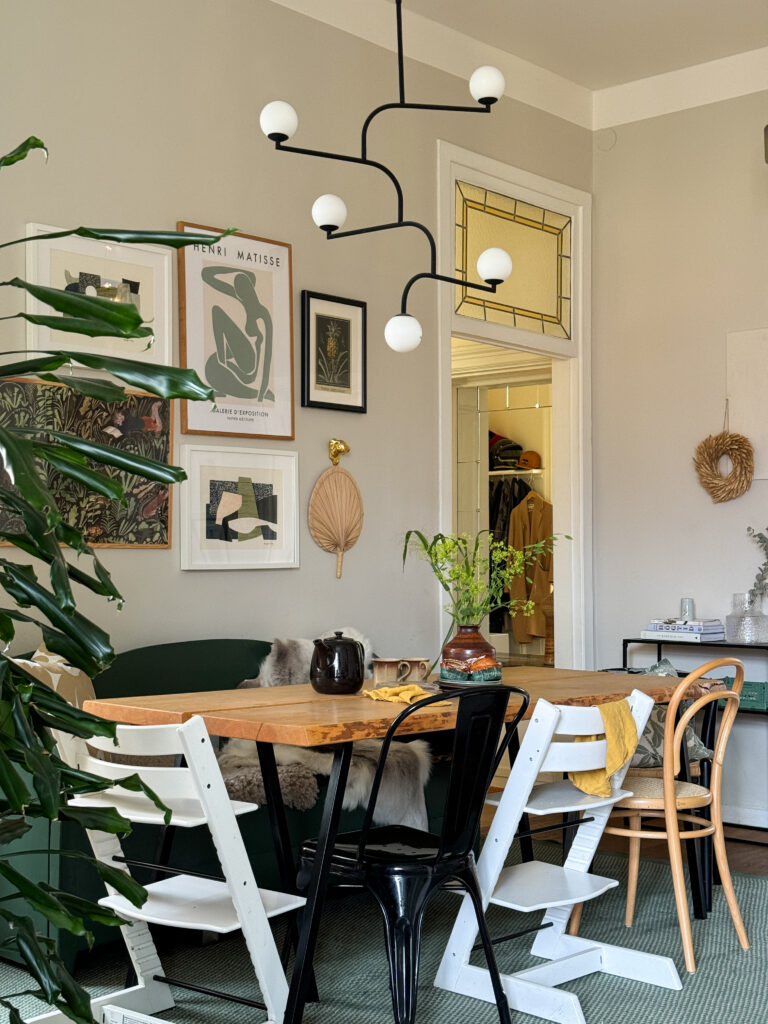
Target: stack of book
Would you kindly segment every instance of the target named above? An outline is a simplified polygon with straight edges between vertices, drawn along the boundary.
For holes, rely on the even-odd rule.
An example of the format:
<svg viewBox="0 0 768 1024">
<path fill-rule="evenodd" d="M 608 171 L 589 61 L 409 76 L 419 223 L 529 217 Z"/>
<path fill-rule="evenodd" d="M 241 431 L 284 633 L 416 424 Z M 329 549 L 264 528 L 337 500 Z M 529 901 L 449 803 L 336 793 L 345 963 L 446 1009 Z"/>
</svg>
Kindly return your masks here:
<svg viewBox="0 0 768 1024">
<path fill-rule="evenodd" d="M 645 630 L 641 631 L 640 638 L 661 641 L 678 641 L 694 643 L 708 643 L 725 641 L 724 623 L 719 619 L 697 619 L 693 620 L 677 619 L 652 619 Z"/>
</svg>

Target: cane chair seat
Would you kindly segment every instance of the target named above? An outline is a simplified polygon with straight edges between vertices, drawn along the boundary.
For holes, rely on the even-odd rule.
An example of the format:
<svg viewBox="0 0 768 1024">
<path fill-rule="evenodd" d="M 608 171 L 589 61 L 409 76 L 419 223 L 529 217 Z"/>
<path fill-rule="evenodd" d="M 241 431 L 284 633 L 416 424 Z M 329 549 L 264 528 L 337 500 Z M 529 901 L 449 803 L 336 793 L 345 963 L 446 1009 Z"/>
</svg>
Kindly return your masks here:
<svg viewBox="0 0 768 1024">
<path fill-rule="evenodd" d="M 631 774 L 626 776 L 623 786 L 632 793 L 621 800 L 620 807 L 628 809 L 664 809 L 664 782 L 662 778 Z M 693 782 L 674 780 L 674 796 L 678 808 L 710 806 L 712 800 L 712 793 L 707 787 Z"/>
</svg>

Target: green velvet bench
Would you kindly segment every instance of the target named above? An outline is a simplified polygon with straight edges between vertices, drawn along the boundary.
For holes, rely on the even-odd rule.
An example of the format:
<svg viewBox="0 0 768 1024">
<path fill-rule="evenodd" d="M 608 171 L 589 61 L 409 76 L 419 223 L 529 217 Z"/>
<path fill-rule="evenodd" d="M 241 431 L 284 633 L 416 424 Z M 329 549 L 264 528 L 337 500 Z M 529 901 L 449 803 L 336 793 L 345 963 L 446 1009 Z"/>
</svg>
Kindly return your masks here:
<svg viewBox="0 0 768 1024">
<path fill-rule="evenodd" d="M 138 648 L 118 654 L 110 666 L 92 681 L 97 698 L 232 689 L 243 679 L 257 677 L 260 665 L 271 649 L 270 642 L 246 639 L 212 639 L 175 642 Z M 15 866 L 39 880 L 90 899 L 99 899 L 105 892 L 95 871 L 76 858 L 53 857 L 19 857 Z M 281 885 L 280 866 L 275 852 L 267 807 L 239 819 L 258 884 L 279 889 Z M 173 831 L 167 862 L 177 868 L 215 874 L 219 871 L 218 861 L 208 834 L 201 829 L 198 842 L 191 841 L 190 830 Z M 34 850 L 49 846 L 53 851 L 71 849 L 91 852 L 85 833 L 73 822 L 56 822 L 49 828 L 40 821 L 16 848 Z M 295 859 L 302 841 L 319 833 L 326 780 L 320 779 L 320 797 L 312 809 L 300 811 L 285 807 L 289 837 Z M 439 832 L 446 791 L 447 765 L 435 763 L 425 794 L 430 827 Z M 127 856 L 140 861 L 155 861 L 159 833 L 155 827 L 136 825 L 125 843 Z M 58 953 L 71 969 L 79 953 L 87 949 L 85 941 L 65 932 L 49 928 L 41 918 L 37 926 L 57 941 Z M 342 812 L 340 831 L 360 828 L 363 816 L 363 809 Z M 114 929 L 95 927 L 96 944 L 117 939 Z M 425 735 L 433 749 L 444 750 L 449 733 Z"/>
</svg>

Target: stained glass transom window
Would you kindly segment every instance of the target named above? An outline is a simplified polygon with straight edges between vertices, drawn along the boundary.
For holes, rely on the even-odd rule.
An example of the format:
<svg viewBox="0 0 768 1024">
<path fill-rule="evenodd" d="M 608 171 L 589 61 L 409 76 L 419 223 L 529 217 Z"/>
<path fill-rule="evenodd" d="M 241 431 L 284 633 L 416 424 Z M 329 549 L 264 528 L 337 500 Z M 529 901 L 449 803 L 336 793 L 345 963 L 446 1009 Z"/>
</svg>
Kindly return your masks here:
<svg viewBox="0 0 768 1024">
<path fill-rule="evenodd" d="M 476 262 L 481 252 L 492 246 L 503 248 L 512 256 L 514 267 L 511 277 L 499 286 L 495 294 L 476 291 L 458 285 L 456 289 L 456 312 L 468 317 L 511 326 L 552 337 L 570 339 L 571 332 L 571 217 L 464 182 L 456 181 L 456 277 L 483 284 L 477 273 Z"/>
</svg>

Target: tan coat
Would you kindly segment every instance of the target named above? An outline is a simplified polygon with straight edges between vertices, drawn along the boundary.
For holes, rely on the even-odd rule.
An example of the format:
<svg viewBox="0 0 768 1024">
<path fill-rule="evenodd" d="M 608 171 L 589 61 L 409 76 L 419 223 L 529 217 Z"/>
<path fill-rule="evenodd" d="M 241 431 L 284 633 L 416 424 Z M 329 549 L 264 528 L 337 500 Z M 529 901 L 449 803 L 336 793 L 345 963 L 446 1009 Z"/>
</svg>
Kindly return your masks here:
<svg viewBox="0 0 768 1024">
<path fill-rule="evenodd" d="M 535 637 L 545 637 L 547 631 L 545 610 L 551 617 L 553 584 L 552 553 L 546 552 L 538 558 L 536 564 L 526 566 L 525 575 L 514 579 L 510 586 L 510 598 L 531 599 L 535 605 L 534 615 L 526 616 L 519 613 L 512 619 L 513 637 L 517 643 L 528 643 Z M 511 511 L 508 543 L 519 550 L 525 546 L 551 537 L 553 533 L 553 507 L 535 492 L 531 492 Z M 530 577 L 530 584 L 525 577 Z"/>
</svg>

